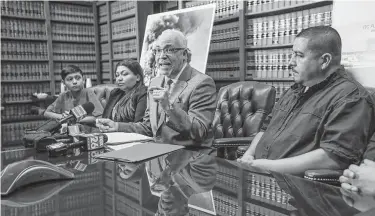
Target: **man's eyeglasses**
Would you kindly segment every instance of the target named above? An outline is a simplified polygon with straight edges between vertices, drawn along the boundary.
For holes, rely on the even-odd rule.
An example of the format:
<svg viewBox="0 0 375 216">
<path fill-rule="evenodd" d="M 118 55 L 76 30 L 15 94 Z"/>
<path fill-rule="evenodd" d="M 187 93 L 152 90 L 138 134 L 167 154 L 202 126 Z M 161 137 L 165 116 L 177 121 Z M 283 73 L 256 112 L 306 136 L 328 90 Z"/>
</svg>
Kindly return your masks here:
<svg viewBox="0 0 375 216">
<path fill-rule="evenodd" d="M 180 50 L 183 50 L 187 48 L 168 48 L 160 49 L 156 48 L 158 49 L 153 49 L 153 53 L 156 55 L 160 55 L 162 52 L 162 51 L 166 54 L 172 54 Z"/>
</svg>

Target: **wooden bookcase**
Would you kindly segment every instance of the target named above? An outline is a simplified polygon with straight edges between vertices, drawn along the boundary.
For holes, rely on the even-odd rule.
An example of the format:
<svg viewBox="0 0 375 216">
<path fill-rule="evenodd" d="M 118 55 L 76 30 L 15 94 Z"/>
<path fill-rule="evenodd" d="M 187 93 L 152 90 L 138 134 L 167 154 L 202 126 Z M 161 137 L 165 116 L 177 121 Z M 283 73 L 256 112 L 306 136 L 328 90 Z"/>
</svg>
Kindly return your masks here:
<svg viewBox="0 0 375 216">
<path fill-rule="evenodd" d="M 192 7 L 212 3 L 216 3 L 216 7 L 214 25 L 211 40 L 210 51 L 207 66 L 206 73 L 214 78 L 218 89 L 231 83 L 245 80 L 263 82 L 274 86 L 277 91 L 277 99 L 281 93 L 293 84 L 293 80 L 289 75 L 289 69 L 288 64 L 290 57 L 293 39 L 302 29 L 313 26 L 320 25 L 331 25 L 331 14 L 333 1 L 329 0 L 289 0 L 283 1 L 279 0 L 255 0 L 241 1 L 237 0 L 217 1 L 182 1 L 182 8 Z"/>
<path fill-rule="evenodd" d="M 34 128 L 45 121 L 44 117 L 31 112 L 33 105 L 38 105 L 45 101 L 32 98 L 32 94 L 44 92 L 53 97 L 60 92 L 60 71 L 65 65 L 74 64 L 80 67 L 84 74 L 84 78 L 91 78 L 95 84 L 96 76 L 96 62 L 94 13 L 96 8 L 92 2 L 86 2 L 72 1 L 68 2 L 58 1 L 1 1 L 1 94 L 2 113 L 1 117 L 2 129 L 2 146 L 19 142 L 23 135 L 23 131 L 28 128 Z"/>
<path fill-rule="evenodd" d="M 143 39 L 147 18 L 148 15 L 153 13 L 153 2 L 147 1 L 109 1 L 105 2 L 96 2 L 98 34 L 100 36 L 96 38 L 99 52 L 97 56 L 99 63 L 97 71 L 99 83 L 114 83 L 114 68 L 116 63 L 126 58 L 140 59 L 140 52 L 142 47 Z"/>
</svg>

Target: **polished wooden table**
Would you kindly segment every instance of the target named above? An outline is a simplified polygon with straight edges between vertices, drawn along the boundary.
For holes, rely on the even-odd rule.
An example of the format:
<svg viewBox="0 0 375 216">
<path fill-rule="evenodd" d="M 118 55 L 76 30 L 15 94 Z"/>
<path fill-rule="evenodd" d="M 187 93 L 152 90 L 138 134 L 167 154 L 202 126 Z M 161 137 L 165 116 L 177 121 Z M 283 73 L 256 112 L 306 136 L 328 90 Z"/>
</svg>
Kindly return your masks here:
<svg viewBox="0 0 375 216">
<path fill-rule="evenodd" d="M 18 216 L 47 215 L 83 215 L 92 216 L 137 215 L 143 216 L 154 215 L 211 215 L 215 214 L 223 216 L 246 215 L 253 216 L 316 215 L 352 215 L 359 212 L 347 206 L 339 194 L 339 188 L 320 184 L 296 177 L 285 176 L 281 174 L 275 179 L 270 173 L 241 166 L 235 162 L 226 160 L 210 155 L 212 151 L 208 149 L 192 150 L 182 150 L 142 163 L 134 165 L 96 160 L 93 156 L 105 150 L 86 152 L 76 151 L 70 155 L 53 158 L 44 153 L 37 153 L 32 149 L 19 149 L 1 152 L 1 169 L 13 162 L 28 159 L 34 159 L 48 161 L 58 166 L 63 167 L 75 173 L 75 180 L 61 181 L 38 184 L 23 188 L 1 199 L 1 215 Z M 128 175 L 135 170 L 139 170 L 136 176 Z M 297 196 L 296 200 L 288 192 Z M 189 214 L 184 210 L 185 203 Z"/>
</svg>

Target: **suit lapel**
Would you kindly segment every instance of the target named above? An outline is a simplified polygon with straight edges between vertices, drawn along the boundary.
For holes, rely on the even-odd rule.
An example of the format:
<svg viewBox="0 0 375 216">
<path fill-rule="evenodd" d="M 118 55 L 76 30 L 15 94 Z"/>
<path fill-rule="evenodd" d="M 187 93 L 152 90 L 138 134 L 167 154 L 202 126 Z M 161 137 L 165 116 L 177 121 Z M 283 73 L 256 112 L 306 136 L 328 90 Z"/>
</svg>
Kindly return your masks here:
<svg viewBox="0 0 375 216">
<path fill-rule="evenodd" d="M 174 104 L 179 95 L 180 95 L 187 86 L 188 85 L 187 82 L 191 77 L 192 71 L 192 67 L 191 69 L 190 65 L 187 65 L 180 75 L 180 76 L 177 81 L 170 90 L 170 94 L 169 99 L 170 104 Z M 166 115 L 164 111 L 161 107 L 158 108 L 162 110 L 161 111 L 160 118 L 159 118 L 156 130 L 157 131 L 164 122 Z M 163 84 L 164 80 L 163 78 L 160 86 Z"/>
<path fill-rule="evenodd" d="M 150 119 L 152 130 L 153 130 L 155 134 L 158 128 L 157 122 L 158 123 L 157 117 L 158 111 L 158 103 L 154 101 L 151 94 L 149 92 L 150 113 Z M 162 86 L 164 80 L 164 76 L 159 76 L 152 79 L 152 80 L 149 87 L 158 86 L 158 87 Z"/>
<path fill-rule="evenodd" d="M 191 77 L 192 71 L 192 67 L 191 69 L 190 65 L 187 65 L 184 70 L 181 74 L 176 83 L 175 82 L 170 92 L 169 100 L 170 104 L 174 104 L 179 95 L 180 95 L 187 86 L 188 85 L 187 82 Z"/>
</svg>

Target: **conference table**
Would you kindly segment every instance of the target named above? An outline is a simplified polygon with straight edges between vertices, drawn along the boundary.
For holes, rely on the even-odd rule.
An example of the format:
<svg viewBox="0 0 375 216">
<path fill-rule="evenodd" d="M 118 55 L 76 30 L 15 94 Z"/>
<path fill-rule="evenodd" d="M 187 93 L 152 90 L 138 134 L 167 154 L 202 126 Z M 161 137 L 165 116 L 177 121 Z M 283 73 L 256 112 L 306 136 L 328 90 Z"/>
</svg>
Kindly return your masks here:
<svg viewBox="0 0 375 216">
<path fill-rule="evenodd" d="M 18 216 L 47 215 L 82 215 L 93 216 L 138 215 L 142 216 L 161 215 L 214 215 L 229 216 L 240 215 L 249 216 L 324 215 L 331 216 L 340 215 L 354 215 L 360 212 L 348 206 L 341 197 L 340 188 L 316 182 L 294 176 L 257 170 L 241 165 L 236 162 L 216 157 L 214 149 L 183 149 L 155 158 L 135 164 L 98 160 L 93 156 L 103 153 L 104 149 L 86 152 L 82 152 L 78 149 L 65 156 L 55 157 L 49 157 L 47 153 L 38 153 L 33 149 L 27 149 L 21 147 L 1 152 L 1 170 L 11 163 L 27 159 L 44 160 L 75 173 L 75 179 L 40 183 L 22 188 L 7 196 L 1 198 L 1 215 Z"/>
</svg>

